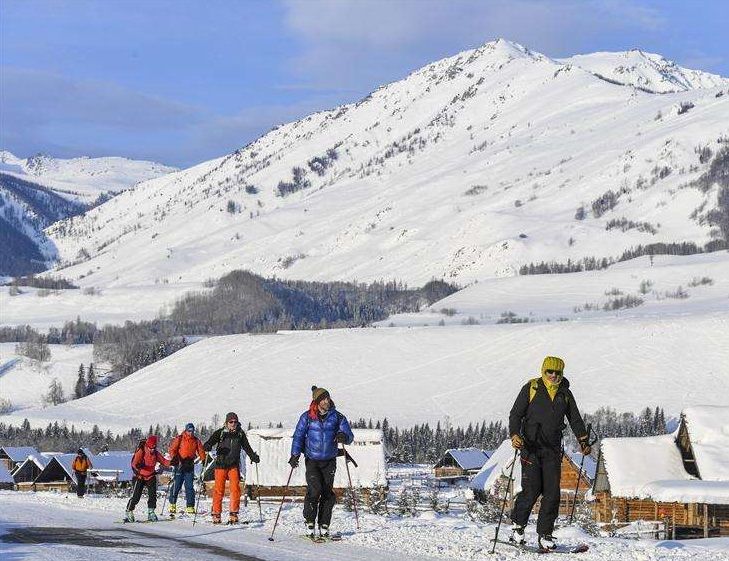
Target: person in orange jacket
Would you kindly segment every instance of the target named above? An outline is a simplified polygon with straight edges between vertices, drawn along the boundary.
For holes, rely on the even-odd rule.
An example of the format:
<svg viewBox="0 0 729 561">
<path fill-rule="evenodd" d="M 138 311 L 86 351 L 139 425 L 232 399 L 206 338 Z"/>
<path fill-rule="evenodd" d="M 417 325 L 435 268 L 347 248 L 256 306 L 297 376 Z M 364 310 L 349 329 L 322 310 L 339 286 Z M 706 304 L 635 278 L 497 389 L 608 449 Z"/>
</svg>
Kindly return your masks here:
<svg viewBox="0 0 729 561">
<path fill-rule="evenodd" d="M 73 469 L 77 484 L 76 489 L 78 498 L 82 498 L 84 496 L 86 489 L 87 471 L 93 467 L 92 463 L 85 453 L 83 449 L 79 448 L 77 452 L 77 455 L 72 464 L 72 469 Z"/>
<path fill-rule="evenodd" d="M 134 522 L 134 510 L 140 499 L 145 486 L 148 493 L 148 521 L 157 521 L 157 517 L 155 512 L 157 496 L 157 474 L 156 467 L 158 463 L 168 468 L 172 464 L 156 449 L 158 439 L 157 435 L 149 435 L 140 445 L 133 456 L 131 466 L 135 476 L 133 484 L 132 496 L 127 504 L 124 522 Z"/>
<path fill-rule="evenodd" d="M 194 462 L 197 456 L 204 465 L 206 454 L 202 442 L 195 434 L 195 427 L 193 423 L 187 423 L 183 432 L 172 440 L 168 453 L 171 463 L 174 467 L 173 483 L 170 489 L 169 498 L 169 511 L 171 516 L 175 516 L 177 511 L 176 504 L 179 492 L 184 482 L 185 487 L 186 509 L 186 514 L 195 514 L 194 469 Z"/>
<path fill-rule="evenodd" d="M 243 449 L 254 464 L 261 460 L 258 455 L 251 447 L 235 412 L 231 412 L 226 415 L 225 426 L 215 431 L 204 445 L 204 450 L 209 451 L 216 445 L 215 476 L 215 484 L 213 494 L 212 519 L 213 524 L 221 524 L 222 501 L 225 489 L 226 480 L 230 480 L 230 503 L 229 524 L 237 524 L 241 493 L 240 484 L 240 454 Z"/>
</svg>

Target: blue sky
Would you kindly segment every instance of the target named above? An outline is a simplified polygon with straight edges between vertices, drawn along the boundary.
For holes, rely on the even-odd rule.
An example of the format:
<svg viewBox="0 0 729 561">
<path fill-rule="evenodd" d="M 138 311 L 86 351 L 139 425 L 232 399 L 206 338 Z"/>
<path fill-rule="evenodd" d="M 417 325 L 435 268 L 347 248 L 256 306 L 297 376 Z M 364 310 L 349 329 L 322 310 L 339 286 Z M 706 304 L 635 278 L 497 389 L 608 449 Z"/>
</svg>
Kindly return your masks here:
<svg viewBox="0 0 729 561">
<path fill-rule="evenodd" d="M 231 152 L 278 124 L 322 109 L 357 100 L 381 84 L 403 77 L 418 66 L 501 37 L 515 41 L 553 57 L 603 50 L 625 50 L 636 47 L 661 54 L 685 66 L 729 76 L 729 49 L 725 39 L 729 23 L 729 2 L 673 0 L 233 0 L 100 0 L 96 1 L 2 0 L 0 4 L 0 147 L 23 157 L 42 151 L 58 157 L 116 155 L 153 160 L 184 167 Z"/>
</svg>

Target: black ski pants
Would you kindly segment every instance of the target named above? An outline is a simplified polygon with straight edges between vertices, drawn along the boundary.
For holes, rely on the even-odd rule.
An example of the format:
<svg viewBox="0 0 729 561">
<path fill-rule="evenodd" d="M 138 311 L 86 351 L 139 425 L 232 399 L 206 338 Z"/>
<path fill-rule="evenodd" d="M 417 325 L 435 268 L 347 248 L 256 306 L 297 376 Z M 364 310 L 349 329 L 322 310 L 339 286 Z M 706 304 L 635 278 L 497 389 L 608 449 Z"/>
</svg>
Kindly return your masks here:
<svg viewBox="0 0 729 561">
<path fill-rule="evenodd" d="M 127 505 L 127 511 L 133 511 L 140 500 L 144 489 L 146 488 L 148 493 L 148 508 L 155 509 L 157 500 L 157 481 L 156 477 L 152 477 L 151 479 L 147 480 L 136 478 L 133 483 L 133 488 L 132 495 Z"/>
<path fill-rule="evenodd" d="M 77 497 L 83 497 L 86 491 L 86 484 L 87 472 L 80 472 L 76 471 L 75 474 L 77 484 L 76 487 Z"/>
<path fill-rule="evenodd" d="M 317 520 L 320 526 L 330 526 L 332 512 L 336 499 L 333 488 L 336 469 L 336 458 L 328 460 L 316 460 L 305 458 L 307 490 L 305 498 L 303 514 L 306 522 L 314 524 Z"/>
<path fill-rule="evenodd" d="M 525 526 L 536 502 L 540 495 L 542 496 L 537 523 L 537 533 L 541 535 L 551 535 L 554 529 L 554 524 L 559 512 L 561 464 L 562 451 L 541 447 L 531 451 L 522 451 L 521 458 L 522 477 L 521 482 L 522 489 L 516 498 L 511 518 L 514 523 Z"/>
</svg>

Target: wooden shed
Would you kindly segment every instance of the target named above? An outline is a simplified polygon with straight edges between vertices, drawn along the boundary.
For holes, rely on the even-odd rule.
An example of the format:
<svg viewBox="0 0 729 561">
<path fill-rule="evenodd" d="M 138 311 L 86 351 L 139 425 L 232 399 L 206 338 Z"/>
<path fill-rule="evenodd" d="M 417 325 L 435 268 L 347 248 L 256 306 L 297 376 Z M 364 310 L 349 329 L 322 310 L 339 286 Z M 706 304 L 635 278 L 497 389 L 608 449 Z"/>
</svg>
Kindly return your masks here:
<svg viewBox="0 0 729 561">
<path fill-rule="evenodd" d="M 14 481 L 18 487 L 19 490 L 23 490 L 31 488 L 34 481 L 45 467 L 50 460 L 46 457 L 40 454 L 38 455 L 29 455 L 24 462 L 12 472 Z"/>
<path fill-rule="evenodd" d="M 52 457 L 33 483 L 33 487 L 35 491 L 51 490 L 69 492 L 76 483 L 75 476 L 71 466 L 76 454 L 60 454 Z"/>
<path fill-rule="evenodd" d="M 3 464 L 11 473 L 31 455 L 40 456 L 40 453 L 33 447 L 20 447 L 4 446 L 0 448 L 0 464 Z"/>
<path fill-rule="evenodd" d="M 440 480 L 446 480 L 453 481 L 464 480 L 476 474 L 483 466 L 490 456 L 486 451 L 476 448 L 462 448 L 460 449 L 448 449 L 440 460 L 434 465 L 435 477 Z"/>
<path fill-rule="evenodd" d="M 640 520 L 661 522 L 667 518 L 676 537 L 707 537 L 715 535 L 729 535 L 729 452 L 729 436 L 723 427 L 729 426 L 729 407 L 702 406 L 687 408 L 682 414 L 679 429 L 675 434 L 638 438 L 612 438 L 602 440 L 593 492 L 595 497 L 594 512 L 597 521 L 618 525 Z"/>
</svg>

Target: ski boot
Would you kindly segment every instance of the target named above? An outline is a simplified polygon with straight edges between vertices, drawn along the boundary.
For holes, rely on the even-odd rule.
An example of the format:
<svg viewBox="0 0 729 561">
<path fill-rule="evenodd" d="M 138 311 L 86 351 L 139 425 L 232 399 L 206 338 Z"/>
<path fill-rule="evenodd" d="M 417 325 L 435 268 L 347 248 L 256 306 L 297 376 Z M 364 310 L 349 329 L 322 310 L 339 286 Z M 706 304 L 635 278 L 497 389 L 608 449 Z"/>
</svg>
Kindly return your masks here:
<svg viewBox="0 0 729 561">
<path fill-rule="evenodd" d="M 321 539 L 328 540 L 330 537 L 329 530 L 329 526 L 327 525 L 320 525 L 319 528 L 319 536 Z"/>
<path fill-rule="evenodd" d="M 219 513 L 212 513 L 211 517 L 212 519 L 212 524 L 221 524 L 221 514 Z"/>
<path fill-rule="evenodd" d="M 125 511 L 125 516 L 123 522 L 128 523 L 136 522 L 135 521 L 134 512 L 130 510 Z"/>
<path fill-rule="evenodd" d="M 195 513 L 195 508 L 192 506 L 187 506 L 185 510 L 185 513 L 188 515 L 194 515 Z"/>
<path fill-rule="evenodd" d="M 174 519 L 176 517 L 177 511 L 176 504 L 172 503 L 170 503 L 169 506 L 169 515 L 171 519 Z"/>
<path fill-rule="evenodd" d="M 227 524 L 230 525 L 237 525 L 239 522 L 238 513 L 236 512 L 230 512 L 229 514 L 229 518 Z"/>
<path fill-rule="evenodd" d="M 514 524 L 512 527 L 512 532 L 509 538 L 509 542 L 516 545 L 521 546 L 525 545 L 525 540 L 524 525 Z"/>
<path fill-rule="evenodd" d="M 545 551 L 549 551 L 553 550 L 557 547 L 555 538 L 550 534 L 540 534 L 538 537 L 538 546 L 540 550 Z"/>
<path fill-rule="evenodd" d="M 307 530 L 306 537 L 313 541 L 316 541 L 317 539 L 315 532 L 315 524 L 312 522 L 306 522 L 306 526 Z"/>
<path fill-rule="evenodd" d="M 157 522 L 158 518 L 156 514 L 154 509 L 150 508 L 148 510 L 148 516 L 147 521 L 152 522 Z"/>
</svg>

